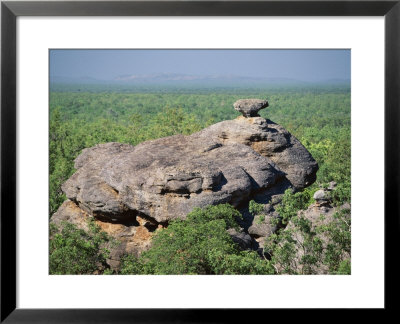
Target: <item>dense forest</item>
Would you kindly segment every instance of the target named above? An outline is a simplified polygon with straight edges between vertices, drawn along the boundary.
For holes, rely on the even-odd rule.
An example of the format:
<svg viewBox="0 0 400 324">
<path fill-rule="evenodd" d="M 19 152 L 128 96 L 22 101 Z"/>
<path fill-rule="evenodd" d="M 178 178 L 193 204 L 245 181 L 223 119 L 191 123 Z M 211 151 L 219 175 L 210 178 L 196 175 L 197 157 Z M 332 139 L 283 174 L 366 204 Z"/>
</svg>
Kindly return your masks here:
<svg viewBox="0 0 400 324">
<path fill-rule="evenodd" d="M 302 273 L 314 273 L 312 269 L 320 264 L 327 266 L 332 274 L 350 274 L 350 258 L 344 252 L 350 253 L 350 220 L 349 211 L 336 214 L 336 221 L 314 230 L 323 232 L 331 238 L 331 243 L 323 254 L 316 234 L 305 220 L 297 216 L 299 210 L 303 210 L 313 203 L 313 193 L 335 180 L 337 186 L 332 195 L 333 203 L 338 206 L 350 202 L 350 156 L 351 151 L 350 88 L 345 86 L 289 87 L 251 89 L 241 88 L 198 89 L 187 87 L 182 89 L 155 87 L 133 89 L 122 87 L 57 85 L 51 88 L 50 97 L 49 162 L 50 181 L 49 218 L 53 215 L 66 198 L 60 187 L 74 172 L 74 160 L 84 148 L 107 142 L 118 142 L 136 145 L 144 141 L 177 134 L 191 134 L 219 121 L 235 118 L 241 114 L 232 109 L 233 102 L 242 98 L 259 98 L 268 100 L 270 106 L 260 112 L 261 117 L 267 118 L 283 126 L 297 138 L 307 148 L 319 165 L 316 182 L 301 192 L 286 192 L 278 210 L 285 221 L 292 219 L 297 231 L 303 234 L 306 253 L 303 262 Z M 185 220 L 175 221 L 153 238 L 153 247 L 139 258 L 127 254 L 123 261 L 121 274 L 254 274 L 299 273 L 292 265 L 291 250 L 296 243 L 291 237 L 277 233 L 270 237 L 269 243 L 264 247 L 269 252 L 270 258 L 261 258 L 255 251 L 239 251 L 225 230 L 237 226 L 235 219 L 241 218 L 240 213 L 228 204 L 193 210 Z M 50 273 L 58 274 L 73 273 L 94 273 L 94 263 L 104 261 L 107 257 L 107 251 L 100 248 L 104 242 L 110 239 L 92 224 L 86 233 L 71 226 L 65 226 L 61 233 L 52 232 L 50 246 Z M 250 208 L 256 215 L 263 212 L 254 202 Z M 184 263 L 175 251 L 186 250 Z M 200 240 L 204 233 L 212 233 L 212 240 Z M 112 273 L 111 269 L 104 269 L 103 274 Z"/>
</svg>

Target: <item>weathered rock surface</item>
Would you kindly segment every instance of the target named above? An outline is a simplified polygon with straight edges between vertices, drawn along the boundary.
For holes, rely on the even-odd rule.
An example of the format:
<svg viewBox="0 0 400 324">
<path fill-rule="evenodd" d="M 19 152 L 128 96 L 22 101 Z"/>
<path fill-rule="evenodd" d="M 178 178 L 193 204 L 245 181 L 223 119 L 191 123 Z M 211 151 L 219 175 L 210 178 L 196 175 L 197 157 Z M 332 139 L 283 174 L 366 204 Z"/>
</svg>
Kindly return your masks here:
<svg viewBox="0 0 400 324">
<path fill-rule="evenodd" d="M 278 225 L 280 220 L 279 215 L 276 211 L 272 211 L 265 215 L 260 216 L 260 215 L 256 216 L 253 221 L 251 226 L 248 229 L 248 233 L 252 235 L 254 237 L 267 237 L 272 234 L 275 233 L 278 228 Z"/>
<path fill-rule="evenodd" d="M 284 172 L 286 177 L 297 190 L 308 186 L 315 181 L 318 168 L 317 164 L 311 155 L 297 139 L 281 126 L 261 117 L 246 118 L 241 116 L 236 119 L 224 121 L 213 125 L 201 131 L 199 135 L 205 138 L 212 138 L 219 143 L 226 145 L 233 143 L 243 144 L 250 147 L 256 152 L 272 161 L 280 170 Z"/>
<path fill-rule="evenodd" d="M 60 227 L 62 226 L 62 222 L 66 222 L 71 223 L 77 226 L 79 228 L 88 231 L 88 220 L 89 214 L 79 208 L 76 204 L 69 200 L 66 200 L 59 208 L 56 213 L 53 214 L 51 218 L 51 223 L 55 225 Z"/>
<path fill-rule="evenodd" d="M 330 192 L 334 190 L 336 187 L 336 182 L 332 182 L 334 181 L 330 182 L 327 188 L 316 191 L 313 196 L 316 202 L 316 205 L 321 206 L 328 205 L 331 201 L 331 196 Z"/>
<path fill-rule="evenodd" d="M 142 143 L 135 147 L 113 143 L 109 143 L 84 150 L 75 166 L 78 170 L 62 187 L 68 198 L 77 202 L 82 209 L 101 219 L 122 222 L 142 213 L 154 219 L 158 222 L 163 222 L 176 218 L 182 218 L 194 208 L 223 203 L 230 203 L 236 206 L 248 198 L 253 192 L 270 187 L 284 175 L 269 159 L 258 154 L 248 146 L 237 144 L 221 145 L 208 138 L 205 140 L 198 136 L 183 136 L 179 135 Z M 86 160 L 85 164 L 81 165 L 80 160 Z M 96 151 L 102 152 L 96 155 Z"/>
<path fill-rule="evenodd" d="M 329 202 L 329 198 L 325 190 L 321 189 L 314 193 L 313 197 L 316 201 L 317 203 L 321 205 Z"/>
<path fill-rule="evenodd" d="M 234 104 L 234 109 L 242 113 L 244 117 L 259 117 L 258 112 L 260 110 L 269 106 L 269 104 L 267 100 L 252 99 L 239 99 L 241 100 L 237 100 Z"/>
<path fill-rule="evenodd" d="M 250 250 L 254 248 L 255 243 L 252 237 L 248 234 L 243 231 L 238 231 L 232 228 L 227 230 L 231 237 L 234 242 L 239 245 L 241 249 L 246 250 Z"/>
<path fill-rule="evenodd" d="M 265 192 L 286 178 L 291 186 L 297 189 L 305 187 L 314 181 L 317 165 L 309 153 L 298 140 L 280 126 L 259 117 L 248 118 L 240 117 L 236 119 L 218 123 L 190 136 L 178 135 L 145 142 L 135 147 L 127 144 L 113 143 L 101 144 L 84 150 L 75 162 L 76 171 L 62 187 L 67 197 L 91 215 L 103 220 L 123 222 L 143 213 L 159 222 L 164 222 L 176 218 L 183 218 L 195 207 L 227 203 L 237 206 L 246 201 L 254 194 Z"/>
<path fill-rule="evenodd" d="M 75 161 L 76 172 L 63 184 L 62 188 L 68 199 L 52 217 L 51 221 L 55 223 L 66 220 L 74 223 L 84 229 L 84 217 L 94 217 L 102 228 L 112 236 L 122 242 L 121 248 L 114 250 L 115 267 L 122 252 L 138 254 L 149 246 L 152 233 L 157 227 L 177 218 L 184 219 L 193 208 L 224 203 L 229 203 L 238 208 L 243 208 L 251 198 L 264 203 L 275 197 L 279 198 L 287 188 L 301 189 L 315 182 L 318 166 L 310 154 L 298 140 L 282 127 L 261 117 L 245 117 L 241 116 L 233 120 L 220 122 L 189 136 L 177 135 L 144 142 L 136 146 L 118 143 L 101 144 L 83 150 Z M 243 227 L 256 237 L 265 235 L 273 230 L 269 224 L 254 224 L 253 219 L 247 219 L 248 224 Z M 251 101 L 240 102 L 241 109 L 251 116 L 269 103 L 265 101 Z M 252 238 L 246 233 L 237 233 L 232 236 L 246 248 L 250 245 Z"/>
<path fill-rule="evenodd" d="M 148 220 L 138 216 L 136 219 L 135 224 L 120 224 L 100 221 L 87 213 L 80 208 L 73 202 L 69 200 L 66 200 L 52 217 L 50 222 L 62 228 L 64 221 L 75 225 L 79 228 L 88 231 L 88 221 L 91 217 L 99 227 L 111 237 L 117 241 L 108 244 L 107 248 L 110 252 L 110 256 L 107 262 L 111 267 L 113 269 L 118 269 L 120 264 L 120 259 L 122 255 L 128 253 L 138 256 L 144 251 L 148 249 L 151 245 L 151 241 L 153 234 L 160 226 Z"/>
</svg>

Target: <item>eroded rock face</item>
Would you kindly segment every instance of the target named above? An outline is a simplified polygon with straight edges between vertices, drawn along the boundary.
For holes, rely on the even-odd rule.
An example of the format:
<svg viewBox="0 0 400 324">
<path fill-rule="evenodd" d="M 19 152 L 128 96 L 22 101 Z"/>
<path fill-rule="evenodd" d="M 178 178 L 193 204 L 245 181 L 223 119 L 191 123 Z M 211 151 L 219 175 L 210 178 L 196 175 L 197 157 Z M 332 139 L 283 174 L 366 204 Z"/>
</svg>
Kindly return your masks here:
<svg viewBox="0 0 400 324">
<path fill-rule="evenodd" d="M 105 247 L 111 252 L 107 262 L 113 270 L 117 270 L 120 265 L 120 259 L 125 254 L 131 254 L 138 256 L 150 247 L 154 233 L 162 227 L 147 219 L 137 216 L 135 222 L 130 224 L 124 224 L 105 222 L 95 218 L 91 215 L 84 211 L 75 203 L 67 199 L 60 207 L 56 213 L 51 218 L 51 223 L 55 224 L 61 229 L 64 221 L 74 224 L 80 229 L 88 231 L 88 223 L 89 219 L 94 219 L 95 223 L 115 241 L 108 243 Z"/>
<path fill-rule="evenodd" d="M 165 222 L 175 218 L 183 218 L 195 207 L 227 203 L 237 206 L 254 192 L 272 187 L 284 174 L 267 158 L 262 156 L 249 147 L 235 143 L 225 145 L 199 136 L 183 136 L 179 135 L 146 142 L 135 147 L 112 143 L 97 146 L 83 151 L 76 164 L 77 171 L 62 187 L 68 198 L 76 202 L 84 210 L 96 217 L 104 220 L 124 222 L 137 215 L 144 214 L 160 222 Z M 82 159 L 87 163 L 81 164 Z"/>
<path fill-rule="evenodd" d="M 297 189 L 307 186 L 315 180 L 317 165 L 309 153 L 298 140 L 280 126 L 259 117 L 246 118 L 240 117 L 236 119 L 218 123 L 190 136 L 178 135 L 145 142 L 134 147 L 126 144 L 114 143 L 101 144 L 84 150 L 75 161 L 76 173 L 61 187 L 68 198 L 78 204 L 80 208 L 99 219 L 123 222 L 143 213 L 159 222 L 165 222 L 175 218 L 183 218 L 195 207 L 201 207 L 223 203 L 229 203 L 236 207 L 256 194 L 261 194 L 286 179 L 289 185 Z"/>
<path fill-rule="evenodd" d="M 216 142 L 226 145 L 233 143 L 243 144 L 250 147 L 256 152 L 272 161 L 280 170 L 284 172 L 286 177 L 294 188 L 299 189 L 306 187 L 313 183 L 316 178 L 316 173 L 318 169 L 318 165 L 311 155 L 297 139 L 281 126 L 261 117 L 246 118 L 241 116 L 236 119 L 224 121 L 213 125 L 197 133 L 204 138 L 213 138 Z"/>
</svg>

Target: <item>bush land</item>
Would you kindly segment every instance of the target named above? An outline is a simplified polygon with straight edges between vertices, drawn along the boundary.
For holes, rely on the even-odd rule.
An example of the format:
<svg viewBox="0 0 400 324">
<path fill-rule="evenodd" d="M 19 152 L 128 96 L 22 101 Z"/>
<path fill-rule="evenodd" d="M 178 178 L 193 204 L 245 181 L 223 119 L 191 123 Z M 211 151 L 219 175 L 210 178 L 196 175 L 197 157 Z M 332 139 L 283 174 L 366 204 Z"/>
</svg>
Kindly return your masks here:
<svg viewBox="0 0 400 324">
<path fill-rule="evenodd" d="M 297 211 L 304 209 L 312 202 L 312 195 L 316 188 L 325 186 L 330 180 L 339 183 L 333 195 L 334 203 L 340 205 L 350 201 L 350 124 L 350 89 L 345 87 L 321 87 L 269 89 L 235 89 L 205 90 L 187 89 L 183 91 L 167 89 L 147 89 L 140 92 L 114 89 L 107 91 L 98 87 L 95 92 L 90 86 L 73 92 L 66 86 L 50 93 L 50 109 L 49 158 L 50 180 L 49 217 L 53 214 L 65 199 L 60 187 L 74 172 L 73 161 L 84 148 L 107 142 L 120 142 L 135 145 L 143 141 L 176 134 L 190 134 L 219 121 L 236 118 L 239 114 L 232 107 L 233 102 L 241 98 L 267 98 L 271 106 L 259 112 L 262 116 L 282 125 L 300 140 L 318 162 L 320 169 L 317 174 L 317 182 L 300 193 L 286 194 L 278 212 L 288 221 L 297 215 Z M 156 236 L 154 243 L 156 247 L 144 254 L 140 262 L 128 256 L 124 262 L 123 273 L 252 273 L 251 271 L 270 273 L 277 259 L 261 260 L 254 252 L 238 251 L 225 230 L 229 217 L 218 218 L 211 212 L 215 209 L 206 209 L 207 213 L 198 210 L 185 221 L 176 221 Z M 63 255 L 66 263 L 71 259 L 91 259 L 86 255 L 72 249 L 74 245 L 84 250 L 86 242 L 97 239 L 97 234 L 84 234 L 70 226 L 63 233 L 64 237 L 54 236 L 52 242 L 51 257 L 55 260 Z M 350 271 L 349 261 L 336 256 L 349 246 L 338 244 L 331 246 L 330 260 L 315 261 L 314 257 L 305 258 L 304 262 L 310 264 L 329 262 L 333 264 L 330 268 L 332 273 L 346 273 Z M 93 269 L 86 265 L 78 265 L 71 269 L 61 269 L 57 262 L 50 262 L 51 273 L 88 273 Z M 173 264 L 152 262 L 163 253 L 167 255 L 176 254 Z M 211 234 L 210 240 L 197 245 L 190 241 L 192 237 L 200 237 L 208 230 Z M 158 242 L 168 242 L 171 250 L 163 251 Z M 106 256 L 96 252 L 95 259 L 101 264 Z M 296 226 L 304 232 L 305 224 L 299 221 Z M 285 253 L 290 257 L 290 238 L 286 237 L 289 249 Z M 314 241 L 314 250 L 318 252 L 318 242 Z M 274 244 L 282 246 L 283 241 L 275 240 Z M 183 248 L 190 243 L 194 250 Z M 195 222 L 196 217 L 203 221 L 200 225 Z M 343 229 L 344 233 L 350 233 L 350 227 Z M 173 241 L 178 237 L 184 241 Z M 95 251 L 88 249 L 89 255 Z M 287 273 L 296 273 L 289 269 Z M 93 249 L 100 249 L 100 244 Z M 331 229 L 332 234 L 337 229 Z"/>
</svg>

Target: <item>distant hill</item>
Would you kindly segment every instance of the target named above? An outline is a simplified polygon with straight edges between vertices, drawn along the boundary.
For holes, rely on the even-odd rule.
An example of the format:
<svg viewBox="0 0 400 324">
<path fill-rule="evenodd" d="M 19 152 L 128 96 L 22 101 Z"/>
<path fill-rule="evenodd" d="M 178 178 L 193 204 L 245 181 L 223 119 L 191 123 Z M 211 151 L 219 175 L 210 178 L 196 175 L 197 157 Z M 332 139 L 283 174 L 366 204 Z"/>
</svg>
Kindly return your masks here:
<svg viewBox="0 0 400 324">
<path fill-rule="evenodd" d="M 197 75 L 173 73 L 157 73 L 155 74 L 131 74 L 121 75 L 111 79 L 98 79 L 90 77 L 78 77 L 50 76 L 50 84 L 89 84 L 126 85 L 130 84 L 135 85 L 158 85 L 178 85 L 209 86 L 253 86 L 274 85 L 278 86 L 287 85 L 297 86 L 318 85 L 350 85 L 350 79 L 332 79 L 313 82 L 288 78 L 270 77 L 253 77 L 234 75 Z"/>
</svg>

